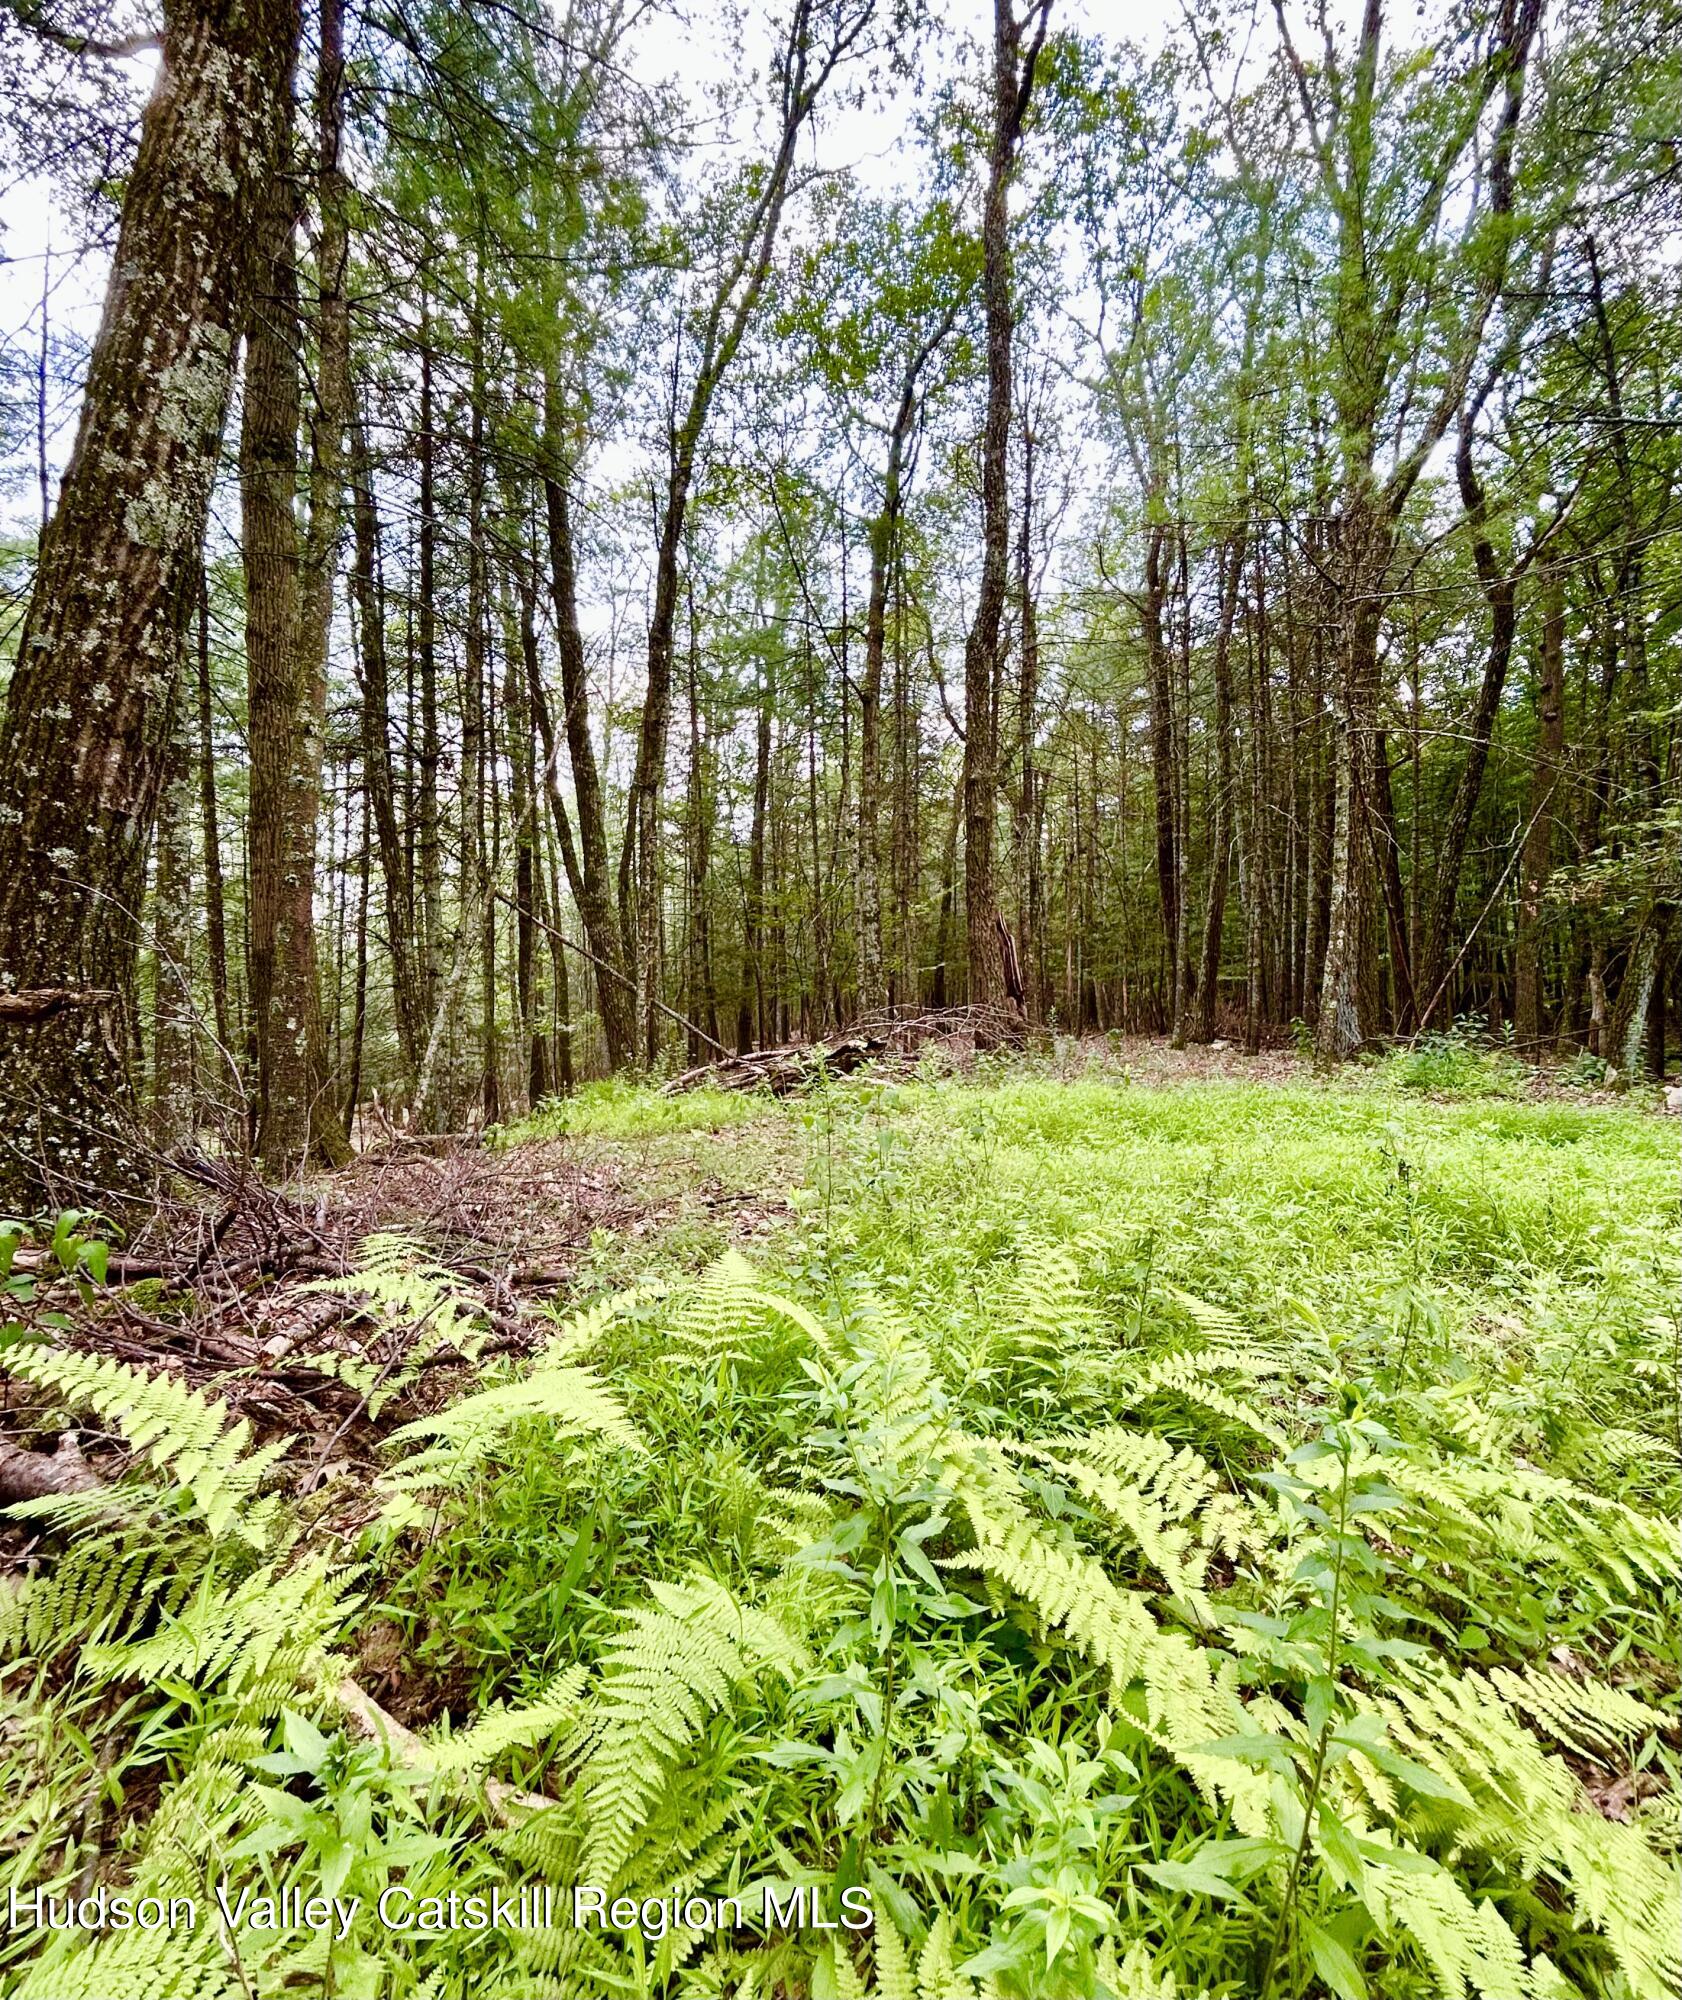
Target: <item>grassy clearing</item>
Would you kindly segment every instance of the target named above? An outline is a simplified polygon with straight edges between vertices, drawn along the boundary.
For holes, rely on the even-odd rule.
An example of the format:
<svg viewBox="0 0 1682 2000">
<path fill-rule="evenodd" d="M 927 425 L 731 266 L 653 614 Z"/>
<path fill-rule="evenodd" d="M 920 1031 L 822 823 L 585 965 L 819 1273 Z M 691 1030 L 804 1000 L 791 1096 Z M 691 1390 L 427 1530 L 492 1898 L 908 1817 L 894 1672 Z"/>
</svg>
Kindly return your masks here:
<svg viewBox="0 0 1682 2000">
<path fill-rule="evenodd" d="M 614 1141 L 645 1138 L 668 1133 L 717 1131 L 752 1122 L 767 1112 L 768 1100 L 754 1094 L 704 1087 L 669 1097 L 619 1078 L 591 1082 L 570 1098 L 550 1098 L 523 1119 L 496 1130 L 492 1143 L 504 1147 L 563 1137 L 587 1137 Z"/>
<path fill-rule="evenodd" d="M 986 1081 L 832 1087 L 788 1106 L 600 1092 L 567 1114 L 594 1144 L 707 1160 L 706 1130 L 761 1121 L 768 1162 L 799 1161 L 788 1221 L 695 1277 L 728 1228 L 603 1248 L 598 1270 L 632 1287 L 579 1302 L 535 1363 L 487 1373 L 481 1392 L 396 1434 L 354 1524 L 327 1499 L 228 1516 L 242 1455 L 213 1476 L 165 1455 L 164 1545 L 199 1595 L 135 1609 L 90 1554 L 13 1601 L 6 1766 L 8 1879 L 71 1881 L 91 1857 L 139 1886 L 225 1868 L 237 1885 L 363 1895 L 344 1939 L 243 1935 L 237 1976 L 201 1935 L 183 1993 L 849 1995 L 1561 1996 L 1656 2000 L 1676 1987 L 1679 1250 L 1675 1129 L 1619 1108 L 1220 1083 L 1159 1092 L 1003 1070 Z M 649 1909 L 645 1929 L 406 1934 L 379 1925 L 372 1898 L 579 1881 L 638 1897 L 735 1897 L 744 1920 L 687 1930 Z M 434 1770 L 423 1778 L 352 1742 L 328 1699 L 336 1657 L 427 1733 Z M 54 1945 L 20 1991 L 117 1994 L 139 1944 Z M 874 1903 L 873 1932 L 767 1929 L 762 1898 L 795 1890 Z M 484 1806 L 486 1778 L 555 1796 L 537 1820 L 500 1830 Z M 120 1393 L 62 1379 L 60 1394 L 132 1426 Z M 280 1626 L 249 1584 L 289 1594 Z"/>
</svg>

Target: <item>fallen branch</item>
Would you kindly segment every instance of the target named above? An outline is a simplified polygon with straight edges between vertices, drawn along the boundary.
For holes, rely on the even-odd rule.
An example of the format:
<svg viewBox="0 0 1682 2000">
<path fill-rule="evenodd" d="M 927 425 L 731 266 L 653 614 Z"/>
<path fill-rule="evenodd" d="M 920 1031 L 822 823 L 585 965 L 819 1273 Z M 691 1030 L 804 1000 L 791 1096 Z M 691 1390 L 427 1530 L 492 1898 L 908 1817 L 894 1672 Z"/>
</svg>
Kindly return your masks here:
<svg viewBox="0 0 1682 2000">
<path fill-rule="evenodd" d="M 844 1031 L 827 1037 L 726 1055 L 678 1075 L 664 1086 L 665 1094 L 677 1094 L 703 1086 L 740 1090 L 765 1089 L 779 1097 L 789 1095 L 824 1075 L 848 1075 L 869 1064 L 910 1069 L 930 1044 L 945 1045 L 956 1059 L 981 1049 L 1019 1045 L 1027 1030 L 1019 1011 L 978 1005 L 900 1016 L 886 1013 L 859 1021 Z"/>
<path fill-rule="evenodd" d="M 351 1725 L 366 1739 L 384 1745 L 392 1759 L 407 1769 L 424 1774 L 435 1770 L 432 1750 L 425 1740 L 392 1717 L 354 1680 L 347 1678 L 335 1688 L 335 1697 Z M 558 1803 L 546 1795 L 527 1792 L 493 1779 L 476 1780 L 464 1772 L 455 1781 L 465 1787 L 480 1783 L 493 1815 L 503 1824 L 513 1823 L 520 1814 L 547 1811 Z"/>
<path fill-rule="evenodd" d="M 54 987 L 0 992 L 0 1021 L 40 1022 L 72 1009 L 95 1007 L 116 999 L 116 994 L 108 990 Z"/>
</svg>

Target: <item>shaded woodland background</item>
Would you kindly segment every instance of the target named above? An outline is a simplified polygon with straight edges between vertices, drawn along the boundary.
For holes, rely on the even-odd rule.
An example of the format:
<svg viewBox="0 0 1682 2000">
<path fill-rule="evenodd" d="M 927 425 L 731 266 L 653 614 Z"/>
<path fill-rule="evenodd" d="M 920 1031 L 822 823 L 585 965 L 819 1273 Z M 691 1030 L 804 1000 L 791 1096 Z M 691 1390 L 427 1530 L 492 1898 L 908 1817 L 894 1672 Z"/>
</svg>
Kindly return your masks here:
<svg viewBox="0 0 1682 2000">
<path fill-rule="evenodd" d="M 713 69 L 684 75 L 657 5 L 171 4 L 155 17 L 12 0 L 0 12 L 5 174 L 116 274 L 91 352 L 56 320 L 50 262 L 10 266 L 0 782 L 0 1206 L 121 1187 L 194 1135 L 253 1146 L 272 1171 L 339 1155 L 369 1098 L 429 1131 L 503 1119 L 606 1068 L 676 1066 L 894 1011 L 977 1003 L 1024 1027 L 1309 1042 L 1324 1059 L 1461 1020 L 1534 1056 L 1585 1054 L 1625 1078 L 1660 1072 L 1678 1036 L 1682 741 L 1678 710 L 1679 24 L 1673 8 L 1513 0 L 1336 13 L 1196 0 L 1140 48 L 1050 0 L 936 11 L 880 0 L 792 0 L 763 17 L 703 9 Z M 76 453 L 60 467 L 53 429 L 80 397 Z"/>
</svg>

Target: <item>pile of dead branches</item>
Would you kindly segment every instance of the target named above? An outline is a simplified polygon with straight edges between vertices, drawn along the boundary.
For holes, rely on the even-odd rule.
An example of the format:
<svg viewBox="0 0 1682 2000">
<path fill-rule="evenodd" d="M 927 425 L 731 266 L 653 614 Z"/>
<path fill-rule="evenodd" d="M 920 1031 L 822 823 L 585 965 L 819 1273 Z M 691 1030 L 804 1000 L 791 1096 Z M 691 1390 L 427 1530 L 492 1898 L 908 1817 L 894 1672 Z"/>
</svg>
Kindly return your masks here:
<svg viewBox="0 0 1682 2000">
<path fill-rule="evenodd" d="M 953 1069 L 967 1068 L 979 1051 L 1020 1045 L 1026 1032 L 1021 1016 L 1009 1008 L 966 1006 L 939 1010 L 872 1014 L 832 1036 L 725 1056 L 682 1073 L 663 1086 L 668 1095 L 703 1087 L 766 1091 L 777 1097 L 792 1095 L 825 1077 L 846 1076 L 868 1066 L 886 1073 L 907 1073 L 936 1053 Z"/>
<path fill-rule="evenodd" d="M 595 1231 L 631 1226 L 648 1205 L 623 1186 L 610 1164 L 552 1144 L 511 1151 L 388 1149 L 292 1192 L 268 1186 L 248 1163 L 194 1153 L 172 1161 L 178 1181 L 93 1278 L 84 1266 L 66 1274 L 46 1247 L 18 1249 L 11 1268 L 39 1294 L 31 1306 L 0 1304 L 0 1315 L 86 1351 L 171 1374 L 213 1394 L 250 1419 L 259 1434 L 315 1434 L 337 1446 L 366 1428 L 366 1397 L 338 1373 L 335 1357 L 347 1353 L 378 1371 L 401 1366 L 410 1332 L 373 1323 L 353 1293 L 321 1290 L 316 1281 L 354 1272 L 363 1240 L 379 1231 L 409 1236 L 480 1301 L 478 1359 L 540 1345 L 545 1325 L 525 1308 L 569 1282 Z M 42 1412 L 14 1403 L 9 1384 L 0 1429 L 0 1502 L 77 1489 L 94 1476 L 74 1439 L 54 1454 L 41 1446 Z M 390 1412 L 394 1424 L 460 1392 L 451 1371 L 468 1364 L 446 1347 L 427 1354 L 412 1390 Z M 106 1440 L 85 1438 L 100 1473 Z"/>
</svg>

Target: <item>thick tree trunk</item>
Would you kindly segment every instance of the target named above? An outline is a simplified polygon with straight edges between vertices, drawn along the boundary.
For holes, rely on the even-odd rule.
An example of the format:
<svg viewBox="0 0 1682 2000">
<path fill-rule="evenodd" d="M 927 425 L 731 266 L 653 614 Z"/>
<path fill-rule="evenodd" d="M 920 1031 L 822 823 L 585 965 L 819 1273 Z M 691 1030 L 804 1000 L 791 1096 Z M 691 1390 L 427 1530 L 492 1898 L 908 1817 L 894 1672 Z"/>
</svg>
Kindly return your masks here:
<svg viewBox="0 0 1682 2000">
<path fill-rule="evenodd" d="M 1651 1007 L 1660 984 L 1660 964 L 1665 953 L 1674 911 L 1667 903 L 1652 903 L 1643 912 L 1629 950 L 1602 1052 L 1626 1085 L 1640 1080 L 1645 1067 Z"/>
<path fill-rule="evenodd" d="M 0 1208 L 28 1211 L 58 1199 L 136 1194 L 150 1175 L 136 1139 L 130 1050 L 139 907 L 156 804 L 173 733 L 182 641 L 191 609 L 240 319 L 241 252 L 251 190 L 273 171 L 298 20 L 289 0 L 246 0 L 240 5 L 177 2 L 166 10 L 162 61 L 129 177 L 105 312 L 91 359 L 78 434 L 54 518 L 43 533 L 35 583 L 0 726 L 0 989 L 20 995 L 56 987 L 90 996 L 72 1007 L 0 1017 Z"/>
<path fill-rule="evenodd" d="M 267 184 L 253 240 L 253 292 L 247 337 L 244 415 L 240 458 L 247 601 L 248 732 L 250 749 L 249 908 L 252 1010 L 257 1044 L 255 1147 L 272 1174 L 295 1171 L 310 1151 L 312 1107 L 319 1090 L 320 1019 L 314 972 L 313 891 L 322 727 L 316 716 L 312 623 L 321 622 L 322 557 L 313 524 L 307 571 L 301 560 L 296 514 L 301 399 L 294 193 L 289 175 L 278 172 Z M 289 113 L 283 147 L 292 149 Z"/>
</svg>

